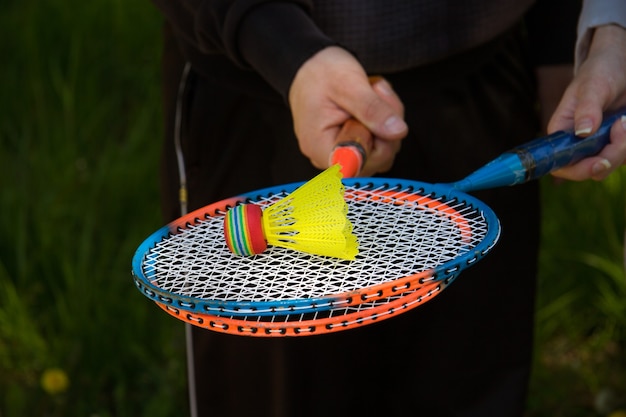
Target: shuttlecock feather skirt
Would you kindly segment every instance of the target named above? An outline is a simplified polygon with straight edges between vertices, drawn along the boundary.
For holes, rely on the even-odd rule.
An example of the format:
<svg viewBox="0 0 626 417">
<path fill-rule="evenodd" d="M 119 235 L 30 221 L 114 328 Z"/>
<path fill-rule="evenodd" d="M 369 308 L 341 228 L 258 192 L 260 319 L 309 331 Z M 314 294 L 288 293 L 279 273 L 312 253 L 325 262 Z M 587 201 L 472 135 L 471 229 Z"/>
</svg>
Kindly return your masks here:
<svg viewBox="0 0 626 417">
<path fill-rule="evenodd" d="M 229 249 L 235 254 L 247 256 L 261 253 L 266 250 L 268 244 L 311 254 L 354 260 L 358 252 L 358 242 L 351 223 L 347 218 L 348 206 L 344 198 L 345 189 L 341 181 L 342 177 L 338 165 L 334 165 L 298 188 L 286 197 L 272 204 L 263 210 L 256 205 L 240 205 L 232 209 L 226 214 L 224 224 L 224 234 Z"/>
</svg>

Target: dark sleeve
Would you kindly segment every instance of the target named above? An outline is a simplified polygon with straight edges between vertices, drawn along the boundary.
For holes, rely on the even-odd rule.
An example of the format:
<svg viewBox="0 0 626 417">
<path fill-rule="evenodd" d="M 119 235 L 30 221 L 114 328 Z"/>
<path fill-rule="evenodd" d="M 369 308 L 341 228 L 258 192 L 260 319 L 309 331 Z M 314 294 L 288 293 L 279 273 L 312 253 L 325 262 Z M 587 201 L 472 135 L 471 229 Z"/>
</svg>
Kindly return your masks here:
<svg viewBox="0 0 626 417">
<path fill-rule="evenodd" d="M 569 64 L 574 62 L 574 55 L 577 32 L 577 25 L 582 5 L 582 0 L 537 0 L 526 16 L 526 24 L 533 62 L 536 66 L 549 65 Z"/>
<path fill-rule="evenodd" d="M 234 64 L 243 69 L 251 69 L 257 72 L 275 89 L 286 98 L 292 80 L 301 64 L 322 48 L 336 43 L 321 32 L 310 17 L 309 13 L 312 6 L 310 0 L 277 1 L 263 0 L 152 0 L 185 42 L 192 45 L 200 54 L 222 54 L 228 57 Z"/>
</svg>

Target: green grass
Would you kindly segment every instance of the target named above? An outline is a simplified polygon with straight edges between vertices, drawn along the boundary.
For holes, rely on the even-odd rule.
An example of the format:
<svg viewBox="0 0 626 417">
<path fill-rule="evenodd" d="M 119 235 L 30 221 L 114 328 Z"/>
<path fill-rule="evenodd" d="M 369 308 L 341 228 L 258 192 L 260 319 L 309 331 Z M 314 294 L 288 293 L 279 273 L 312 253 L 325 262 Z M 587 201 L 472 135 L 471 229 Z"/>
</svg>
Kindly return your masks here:
<svg viewBox="0 0 626 417">
<path fill-rule="evenodd" d="M 614 410 L 626 408 L 626 275 L 624 271 L 624 235 L 626 231 L 626 171 L 622 170 L 601 183 L 591 181 L 579 183 L 568 182 L 557 184 L 550 177 L 543 180 L 544 214 L 542 249 L 540 263 L 539 296 L 537 311 L 537 337 L 535 357 L 536 362 L 530 401 L 532 416 L 569 417 L 589 417 L 605 415 Z"/>
<path fill-rule="evenodd" d="M 162 131 L 159 70 L 161 17 L 148 1 L 5 0 L 0 5 L 0 175 L 0 417 L 45 416 L 178 416 L 186 414 L 183 326 L 160 311 L 135 289 L 130 274 L 130 260 L 137 245 L 161 224 L 158 203 L 158 163 Z M 626 398 L 626 297 L 624 267 L 625 195 L 626 175 L 623 171 L 606 182 L 565 183 L 557 186 L 544 179 L 545 222 L 541 260 L 535 364 L 528 417 L 598 417 L 626 404 L 609 400 Z M 56 393 L 44 390 L 40 380 L 47 370 L 58 368 L 69 377 L 69 387 Z M 608 399 L 600 411 L 595 403 L 598 398 Z"/>
<path fill-rule="evenodd" d="M 159 85 L 160 17 L 148 2 L 40 0 L 3 2 L 0 8 L 0 53 L 5 59 L 0 68 L 2 99 L 0 106 L 0 212 L 0 415 L 7 417 L 33 415 L 60 416 L 177 416 L 186 408 L 183 326 L 162 314 L 134 288 L 130 274 L 130 260 L 135 249 L 143 238 L 161 224 L 158 204 L 157 171 L 161 132 Z M 42 389 L 39 381 L 45 369 L 60 368 L 70 377 L 67 391 L 52 396 Z"/>
</svg>

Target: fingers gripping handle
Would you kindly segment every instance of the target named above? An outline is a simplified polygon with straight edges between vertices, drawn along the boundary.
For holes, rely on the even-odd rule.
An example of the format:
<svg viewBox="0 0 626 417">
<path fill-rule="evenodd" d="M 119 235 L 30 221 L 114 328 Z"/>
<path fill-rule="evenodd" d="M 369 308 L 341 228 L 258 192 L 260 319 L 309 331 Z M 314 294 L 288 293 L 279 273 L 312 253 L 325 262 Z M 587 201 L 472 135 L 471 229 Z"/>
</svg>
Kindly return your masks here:
<svg viewBox="0 0 626 417">
<path fill-rule="evenodd" d="M 367 127 L 355 119 L 349 119 L 343 126 L 330 157 L 330 165 L 340 164 L 342 173 L 344 178 L 351 178 L 359 175 L 371 151 L 373 144 L 373 136 Z M 373 85 L 382 79 L 382 76 L 375 75 L 368 78 L 370 84 Z"/>
<path fill-rule="evenodd" d="M 527 171 L 527 180 L 536 179 L 550 172 L 577 162 L 586 157 L 598 154 L 610 142 L 610 131 L 613 123 L 626 114 L 626 108 L 605 116 L 601 126 L 594 134 L 587 137 L 578 137 L 574 133 L 561 131 L 528 143 L 512 150 L 518 154 Z"/>
<path fill-rule="evenodd" d="M 371 151 L 373 141 L 373 137 L 370 131 L 365 126 L 355 119 L 349 119 L 343 126 L 339 134 L 334 148 L 330 157 L 330 165 L 339 164 L 344 178 L 350 178 L 358 176 L 364 165 Z"/>
</svg>

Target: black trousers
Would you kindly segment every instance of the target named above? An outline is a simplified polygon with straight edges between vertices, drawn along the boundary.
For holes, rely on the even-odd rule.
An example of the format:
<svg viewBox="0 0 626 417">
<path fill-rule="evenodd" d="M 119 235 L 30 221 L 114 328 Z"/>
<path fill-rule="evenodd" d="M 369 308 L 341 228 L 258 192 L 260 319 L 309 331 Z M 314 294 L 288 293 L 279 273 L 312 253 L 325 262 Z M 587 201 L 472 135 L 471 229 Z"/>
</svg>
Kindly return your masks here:
<svg viewBox="0 0 626 417">
<path fill-rule="evenodd" d="M 474 193 L 493 208 L 502 222 L 502 240 L 488 257 L 462 274 L 448 289 L 431 301 L 410 312 L 373 325 L 334 334 L 300 338 L 270 339 L 225 335 L 194 327 L 193 336 L 198 414 L 203 417 L 408 416 L 457 416 L 498 417 L 521 416 L 524 408 L 531 361 L 536 264 L 539 230 L 538 184 L 529 184 Z M 385 74 L 405 103 L 410 132 L 391 172 L 384 176 L 436 182 L 456 181 L 502 152 L 537 135 L 538 123 L 535 108 L 535 83 L 526 59 L 523 35 L 515 31 L 486 46 L 438 63 L 399 74 Z M 226 71 L 206 72 L 191 70 L 182 104 L 182 140 L 189 193 L 189 210 L 244 192 L 276 184 L 310 179 L 317 172 L 299 152 L 288 109 L 282 98 L 239 86 Z M 178 217 L 178 167 L 173 145 L 175 105 L 184 59 L 172 34 L 166 30 L 164 57 L 164 96 L 167 133 L 163 150 L 162 183 L 164 221 Z"/>
</svg>

